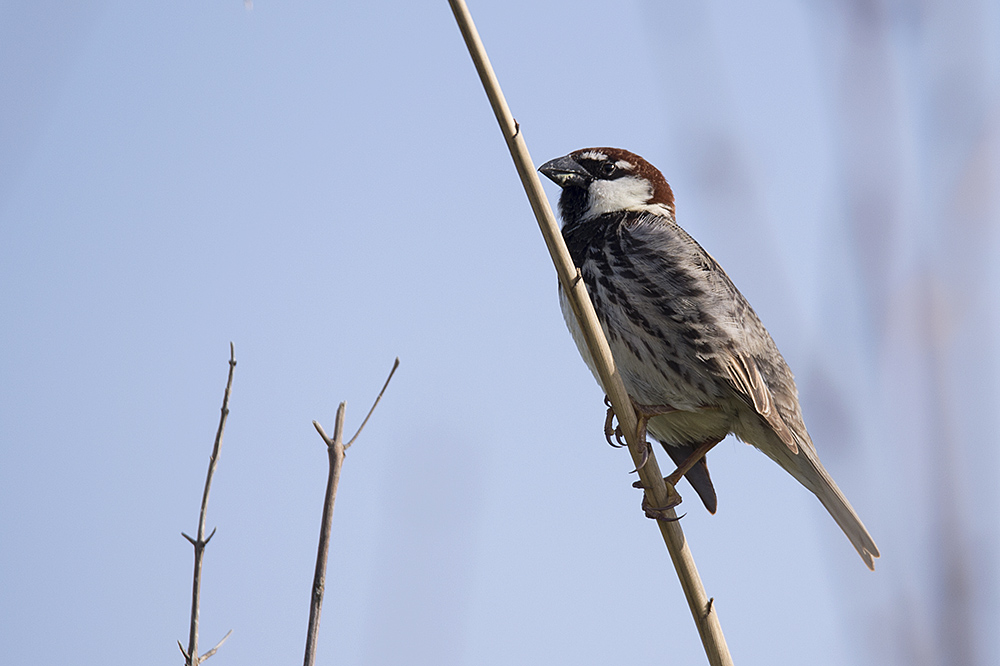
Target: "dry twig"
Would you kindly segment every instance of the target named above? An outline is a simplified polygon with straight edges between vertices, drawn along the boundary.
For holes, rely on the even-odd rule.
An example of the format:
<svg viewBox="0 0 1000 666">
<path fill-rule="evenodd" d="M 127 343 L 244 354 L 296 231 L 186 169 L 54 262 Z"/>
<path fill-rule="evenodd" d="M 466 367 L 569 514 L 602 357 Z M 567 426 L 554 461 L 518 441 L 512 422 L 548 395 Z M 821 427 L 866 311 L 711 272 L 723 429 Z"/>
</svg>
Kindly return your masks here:
<svg viewBox="0 0 1000 666">
<path fill-rule="evenodd" d="M 353 437 L 345 445 L 343 441 L 343 429 L 346 403 L 341 401 L 337 411 L 333 439 L 331 439 L 317 421 L 312 422 L 327 447 L 330 465 L 326 493 L 321 522 L 321 529 L 311 599 L 310 610 L 304 659 L 304 666 L 312 666 L 315 661 L 315 655 L 325 584 L 325 578 L 329 549 L 329 542 L 332 524 L 332 515 L 343 462 L 347 448 L 351 446 L 361 433 L 382 397 L 399 364 L 400 359 L 396 358 L 393 366 L 381 390 L 364 420 Z"/>
<path fill-rule="evenodd" d="M 231 633 L 231 629 L 213 649 L 198 657 L 198 637 L 200 613 L 200 584 L 204 549 L 215 533 L 215 529 L 205 538 L 207 507 L 212 479 L 217 465 L 225 426 L 229 411 L 229 401 L 236 362 L 233 343 L 231 341 L 228 379 L 221 410 L 221 414 L 204 488 L 197 534 L 197 538 L 193 538 L 182 531 L 182 535 L 194 546 L 194 567 L 191 617 L 188 649 L 185 651 L 178 640 L 178 644 L 188 666 L 196 666 L 214 654 Z"/>
<path fill-rule="evenodd" d="M 611 401 L 646 493 L 648 504 L 653 507 L 667 506 L 668 490 L 651 449 L 637 438 L 637 418 L 614 361 L 583 281 L 569 254 L 528 152 L 520 127 L 511 114 L 485 50 L 464 0 L 449 0 L 452 9 L 501 129 L 557 271 L 558 277 L 586 339 L 590 353 L 598 369 L 602 385 Z M 666 518 L 657 521 L 677 573 L 711 665 L 726 666 L 732 662 L 717 616 L 714 603 L 710 603 L 674 511 L 670 509 Z"/>
</svg>

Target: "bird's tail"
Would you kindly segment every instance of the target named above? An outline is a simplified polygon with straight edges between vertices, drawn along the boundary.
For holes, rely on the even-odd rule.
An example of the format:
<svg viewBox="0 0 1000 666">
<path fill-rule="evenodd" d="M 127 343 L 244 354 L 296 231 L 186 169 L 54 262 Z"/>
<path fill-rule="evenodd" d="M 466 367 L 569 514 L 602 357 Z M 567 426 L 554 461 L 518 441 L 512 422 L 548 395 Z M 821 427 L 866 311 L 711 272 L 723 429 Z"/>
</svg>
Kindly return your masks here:
<svg viewBox="0 0 1000 666">
<path fill-rule="evenodd" d="M 813 447 L 800 445 L 798 454 L 792 454 L 785 446 L 778 449 L 781 458 L 778 462 L 817 497 L 846 535 L 870 570 L 874 570 L 874 559 L 880 557 L 879 551 L 870 534 L 847 499 L 821 463 Z"/>
</svg>

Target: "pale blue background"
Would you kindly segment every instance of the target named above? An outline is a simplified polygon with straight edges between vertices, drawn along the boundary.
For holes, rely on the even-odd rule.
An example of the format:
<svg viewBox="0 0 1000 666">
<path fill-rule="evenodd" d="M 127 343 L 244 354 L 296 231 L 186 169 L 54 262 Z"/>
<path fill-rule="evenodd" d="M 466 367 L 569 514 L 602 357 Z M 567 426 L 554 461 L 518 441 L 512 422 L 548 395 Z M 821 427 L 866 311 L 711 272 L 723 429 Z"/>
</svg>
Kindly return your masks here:
<svg viewBox="0 0 1000 666">
<path fill-rule="evenodd" d="M 657 530 L 641 514 L 627 455 L 604 444 L 602 395 L 574 349 L 558 312 L 554 272 L 447 2 L 343 3 L 216 0 L 146 3 L 0 2 L 0 645 L 9 664 L 178 664 L 175 639 L 187 640 L 192 548 L 178 533 L 193 533 L 226 375 L 229 340 L 238 358 L 230 418 L 211 499 L 202 614 L 202 649 L 235 630 L 211 664 L 296 663 L 301 658 L 327 461 L 311 419 L 332 427 L 337 401 L 348 400 L 348 432 L 354 432 L 397 354 L 402 364 L 379 410 L 347 459 L 336 510 L 319 664 L 704 664 L 703 651 Z M 720 511 L 708 516 L 685 483 L 684 527 L 737 664 L 990 664 L 999 662 L 997 405 L 1000 11 L 996 2 L 595 2 L 482 2 L 471 8 L 536 163 L 588 145 L 625 146 L 659 166 L 675 188 L 679 220 L 723 265 L 755 306 L 799 378 L 806 418 L 823 458 L 872 531 L 884 555 L 872 575 L 813 497 L 755 450 L 729 439 L 709 455 Z"/>
</svg>

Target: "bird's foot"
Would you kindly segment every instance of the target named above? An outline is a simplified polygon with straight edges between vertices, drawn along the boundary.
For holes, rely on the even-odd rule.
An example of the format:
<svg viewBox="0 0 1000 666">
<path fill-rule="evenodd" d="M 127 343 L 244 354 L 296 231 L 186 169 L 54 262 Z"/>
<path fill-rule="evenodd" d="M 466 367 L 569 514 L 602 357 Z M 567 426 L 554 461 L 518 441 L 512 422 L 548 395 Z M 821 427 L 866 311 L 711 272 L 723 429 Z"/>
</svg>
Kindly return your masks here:
<svg viewBox="0 0 1000 666">
<path fill-rule="evenodd" d="M 607 441 L 613 448 L 621 448 L 628 445 L 622 441 L 622 433 L 620 425 L 614 426 L 614 420 L 616 416 L 611 401 L 606 394 L 604 401 L 607 407 L 606 421 L 604 428 L 604 433 Z M 612 441 L 612 436 L 615 436 L 615 441 Z"/>
<path fill-rule="evenodd" d="M 658 520 L 663 520 L 669 522 L 674 522 L 680 520 L 686 513 L 680 516 L 672 515 L 672 509 L 681 503 L 681 497 L 671 485 L 667 485 L 668 496 L 666 506 L 662 507 L 652 507 L 649 503 L 647 496 L 644 493 L 642 504 L 642 508 L 647 518 Z"/>
<path fill-rule="evenodd" d="M 669 405 L 648 405 L 637 403 L 629 397 L 637 417 L 636 438 L 642 448 L 642 460 L 632 472 L 636 472 L 644 467 L 650 456 L 650 448 L 646 440 L 647 426 L 650 419 L 656 416 L 677 411 L 677 409 Z M 622 438 L 621 424 L 614 426 L 615 412 L 609 398 L 605 395 L 605 403 L 608 407 L 604 431 L 607 442 L 617 449 L 628 445 Z M 616 439 L 613 443 L 612 436 Z"/>
</svg>

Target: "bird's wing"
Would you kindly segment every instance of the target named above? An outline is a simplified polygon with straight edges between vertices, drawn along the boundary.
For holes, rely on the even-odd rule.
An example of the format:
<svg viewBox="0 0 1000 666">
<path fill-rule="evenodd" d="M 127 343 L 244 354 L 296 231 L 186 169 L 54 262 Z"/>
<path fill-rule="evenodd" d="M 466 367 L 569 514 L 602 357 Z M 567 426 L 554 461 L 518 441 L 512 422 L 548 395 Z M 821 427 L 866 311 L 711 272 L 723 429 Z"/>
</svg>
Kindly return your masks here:
<svg viewBox="0 0 1000 666">
<path fill-rule="evenodd" d="M 737 391 L 752 404 L 754 408 L 765 420 L 793 454 L 798 454 L 798 447 L 795 436 L 776 409 L 773 396 L 765 381 L 755 360 L 747 355 L 727 353 L 720 359 L 728 380 Z"/>
<path fill-rule="evenodd" d="M 749 304 L 720 265 L 688 234 L 671 220 L 645 213 L 637 217 L 623 236 L 625 256 L 630 259 L 629 269 L 642 275 L 657 294 L 670 294 L 671 319 L 681 319 L 704 338 L 713 340 L 713 350 L 695 353 L 705 356 L 706 370 L 729 384 L 766 422 L 793 454 L 798 454 L 800 444 L 811 446 L 799 416 L 793 378 L 770 336 Z M 770 365 L 765 359 L 774 357 Z"/>
</svg>

